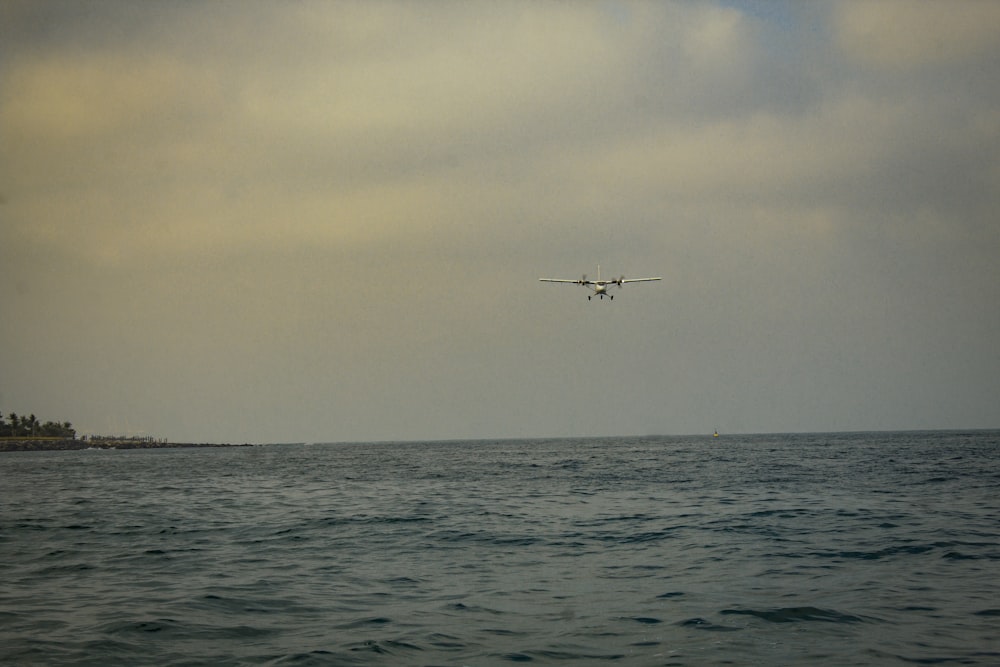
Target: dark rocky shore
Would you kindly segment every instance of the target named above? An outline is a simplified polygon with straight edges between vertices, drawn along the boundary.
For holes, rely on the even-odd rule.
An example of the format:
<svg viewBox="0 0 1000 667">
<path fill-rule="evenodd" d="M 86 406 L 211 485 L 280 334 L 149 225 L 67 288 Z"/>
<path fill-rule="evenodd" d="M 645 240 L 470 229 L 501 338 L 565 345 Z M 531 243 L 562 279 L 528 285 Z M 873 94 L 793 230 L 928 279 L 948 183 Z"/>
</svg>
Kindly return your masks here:
<svg viewBox="0 0 1000 667">
<path fill-rule="evenodd" d="M 142 449 L 175 448 L 220 447 L 238 447 L 253 446 L 249 444 L 236 445 L 228 444 L 198 443 L 179 443 L 136 440 L 110 440 L 90 439 L 86 440 L 70 439 L 50 439 L 37 438 L 33 439 L 0 439 L 0 452 L 11 451 L 31 451 L 105 449 Z"/>
</svg>

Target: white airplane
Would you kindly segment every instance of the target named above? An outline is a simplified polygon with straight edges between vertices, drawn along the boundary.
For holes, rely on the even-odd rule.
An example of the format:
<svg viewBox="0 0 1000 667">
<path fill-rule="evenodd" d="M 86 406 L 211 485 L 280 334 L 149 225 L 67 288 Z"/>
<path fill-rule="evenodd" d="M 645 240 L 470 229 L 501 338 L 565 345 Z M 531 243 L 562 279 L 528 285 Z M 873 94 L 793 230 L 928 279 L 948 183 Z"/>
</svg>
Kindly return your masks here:
<svg viewBox="0 0 1000 667">
<path fill-rule="evenodd" d="M 594 295 L 588 295 L 588 301 L 595 295 L 599 295 L 602 300 L 606 294 L 612 301 L 615 296 L 607 292 L 609 286 L 614 285 L 621 287 L 624 283 L 654 281 L 658 281 L 662 279 L 661 277 L 655 277 L 632 279 L 627 279 L 623 276 L 616 279 L 602 280 L 600 276 L 600 267 L 598 264 L 598 277 L 596 281 L 588 280 L 586 275 L 584 274 L 581 279 L 574 280 L 570 279 L 559 279 L 541 278 L 540 281 L 547 282 L 568 283 L 580 285 L 584 286 L 593 291 Z"/>
</svg>

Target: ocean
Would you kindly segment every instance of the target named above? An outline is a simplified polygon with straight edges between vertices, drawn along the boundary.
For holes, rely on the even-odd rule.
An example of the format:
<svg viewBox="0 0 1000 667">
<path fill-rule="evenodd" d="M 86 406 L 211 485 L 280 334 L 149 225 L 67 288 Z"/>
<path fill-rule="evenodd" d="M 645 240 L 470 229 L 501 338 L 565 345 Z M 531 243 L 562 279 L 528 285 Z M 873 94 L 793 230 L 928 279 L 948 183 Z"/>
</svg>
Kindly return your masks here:
<svg viewBox="0 0 1000 667">
<path fill-rule="evenodd" d="M 15 665 L 554 665 L 1000 665 L 1000 431 L 641 437 L 285 445 L 205 449 L 15 452 L 0 455 L 0 663 Z"/>
</svg>

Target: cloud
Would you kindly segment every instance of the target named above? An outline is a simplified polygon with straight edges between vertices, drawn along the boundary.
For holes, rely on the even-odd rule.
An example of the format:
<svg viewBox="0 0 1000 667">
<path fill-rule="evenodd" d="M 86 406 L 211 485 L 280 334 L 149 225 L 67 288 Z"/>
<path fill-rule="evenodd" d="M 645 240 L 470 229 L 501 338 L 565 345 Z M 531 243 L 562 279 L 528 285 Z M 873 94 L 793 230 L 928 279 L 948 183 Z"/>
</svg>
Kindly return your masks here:
<svg viewBox="0 0 1000 667">
<path fill-rule="evenodd" d="M 205 7 L 171 18 L 159 32 L 144 28 L 148 40 L 133 34 L 125 46 L 98 44 L 20 58 L 8 68 L 0 118 L 12 163 L 19 165 L 6 185 L 16 199 L 21 189 L 48 193 L 44 212 L 16 216 L 31 221 L 28 237 L 65 240 L 74 251 L 92 254 L 97 260 L 168 253 L 212 252 L 297 238 L 301 243 L 362 241 L 419 228 L 432 232 L 454 188 L 441 192 L 442 182 L 479 154 L 515 155 L 524 149 L 525 131 L 539 115 L 553 121 L 547 98 L 575 108 L 572 99 L 587 80 L 580 73 L 599 68 L 608 49 L 592 10 L 567 14 L 544 6 L 495 17 L 382 7 L 361 11 L 354 5 L 306 5 L 273 15 L 269 9 L 250 22 Z M 205 21 L 189 36 L 178 44 L 171 40 L 185 26 Z M 91 224 L 84 229 L 76 224 L 84 211 Z M 99 186 L 112 181 L 119 185 L 114 194 Z M 373 40 L 359 40 L 355 28 Z"/>
<path fill-rule="evenodd" d="M 5 83 L 3 124 L 8 135 L 23 141 L 60 143 L 106 139 L 111 135 L 135 131 L 137 125 L 155 123 L 164 108 L 173 108 L 180 99 L 191 94 L 197 74 L 167 60 L 143 63 L 125 62 L 108 54 L 97 54 L 84 58 L 48 57 L 26 63 L 9 71 Z"/>
<path fill-rule="evenodd" d="M 11 288 L 1 296 L 0 355 L 7 395 L 65 406 L 68 419 L 82 401 L 89 416 L 115 404 L 164 435 L 186 413 L 192 437 L 282 438 L 284 431 L 253 415 L 270 410 L 287 414 L 314 438 L 547 434 L 733 428 L 711 415 L 728 412 L 743 429 L 865 427 L 955 422 L 957 411 L 907 410 L 905 398 L 879 404 L 894 388 L 970 370 L 966 414 L 988 422 L 981 399 L 995 389 L 991 346 L 1000 325 L 985 301 L 996 295 L 1000 137 L 994 47 L 976 31 L 991 24 L 992 5 L 968 5 L 979 26 L 944 17 L 935 3 L 887 4 L 496 3 L 90 4 L 7 3 L 0 49 L 0 275 Z M 613 307 L 584 309 L 582 290 L 536 284 L 537 277 L 593 275 L 599 262 L 606 273 L 664 275 L 663 283 L 623 288 Z M 36 405 L 10 406 L 63 417 Z"/>
<path fill-rule="evenodd" d="M 906 69 L 939 65 L 962 65 L 985 58 L 996 61 L 998 53 L 997 36 L 1000 32 L 1000 7 L 992 2 L 928 0 L 913 2 L 906 0 L 878 0 L 874 2 L 846 2 L 837 4 L 837 26 L 840 43 L 845 53 L 861 62 L 883 68 Z"/>
</svg>

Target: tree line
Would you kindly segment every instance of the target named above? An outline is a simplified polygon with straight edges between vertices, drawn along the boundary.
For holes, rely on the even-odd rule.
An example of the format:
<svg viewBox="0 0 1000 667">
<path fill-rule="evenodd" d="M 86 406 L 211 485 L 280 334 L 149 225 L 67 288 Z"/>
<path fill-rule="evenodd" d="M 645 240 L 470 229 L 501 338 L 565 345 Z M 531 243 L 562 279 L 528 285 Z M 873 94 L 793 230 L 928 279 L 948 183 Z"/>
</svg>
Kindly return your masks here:
<svg viewBox="0 0 1000 667">
<path fill-rule="evenodd" d="M 76 433 L 69 421 L 60 423 L 51 421 L 39 422 L 35 415 L 20 416 L 12 412 L 5 418 L 0 413 L 0 437 L 28 438 L 33 437 L 54 437 L 70 439 L 75 439 Z"/>
</svg>

